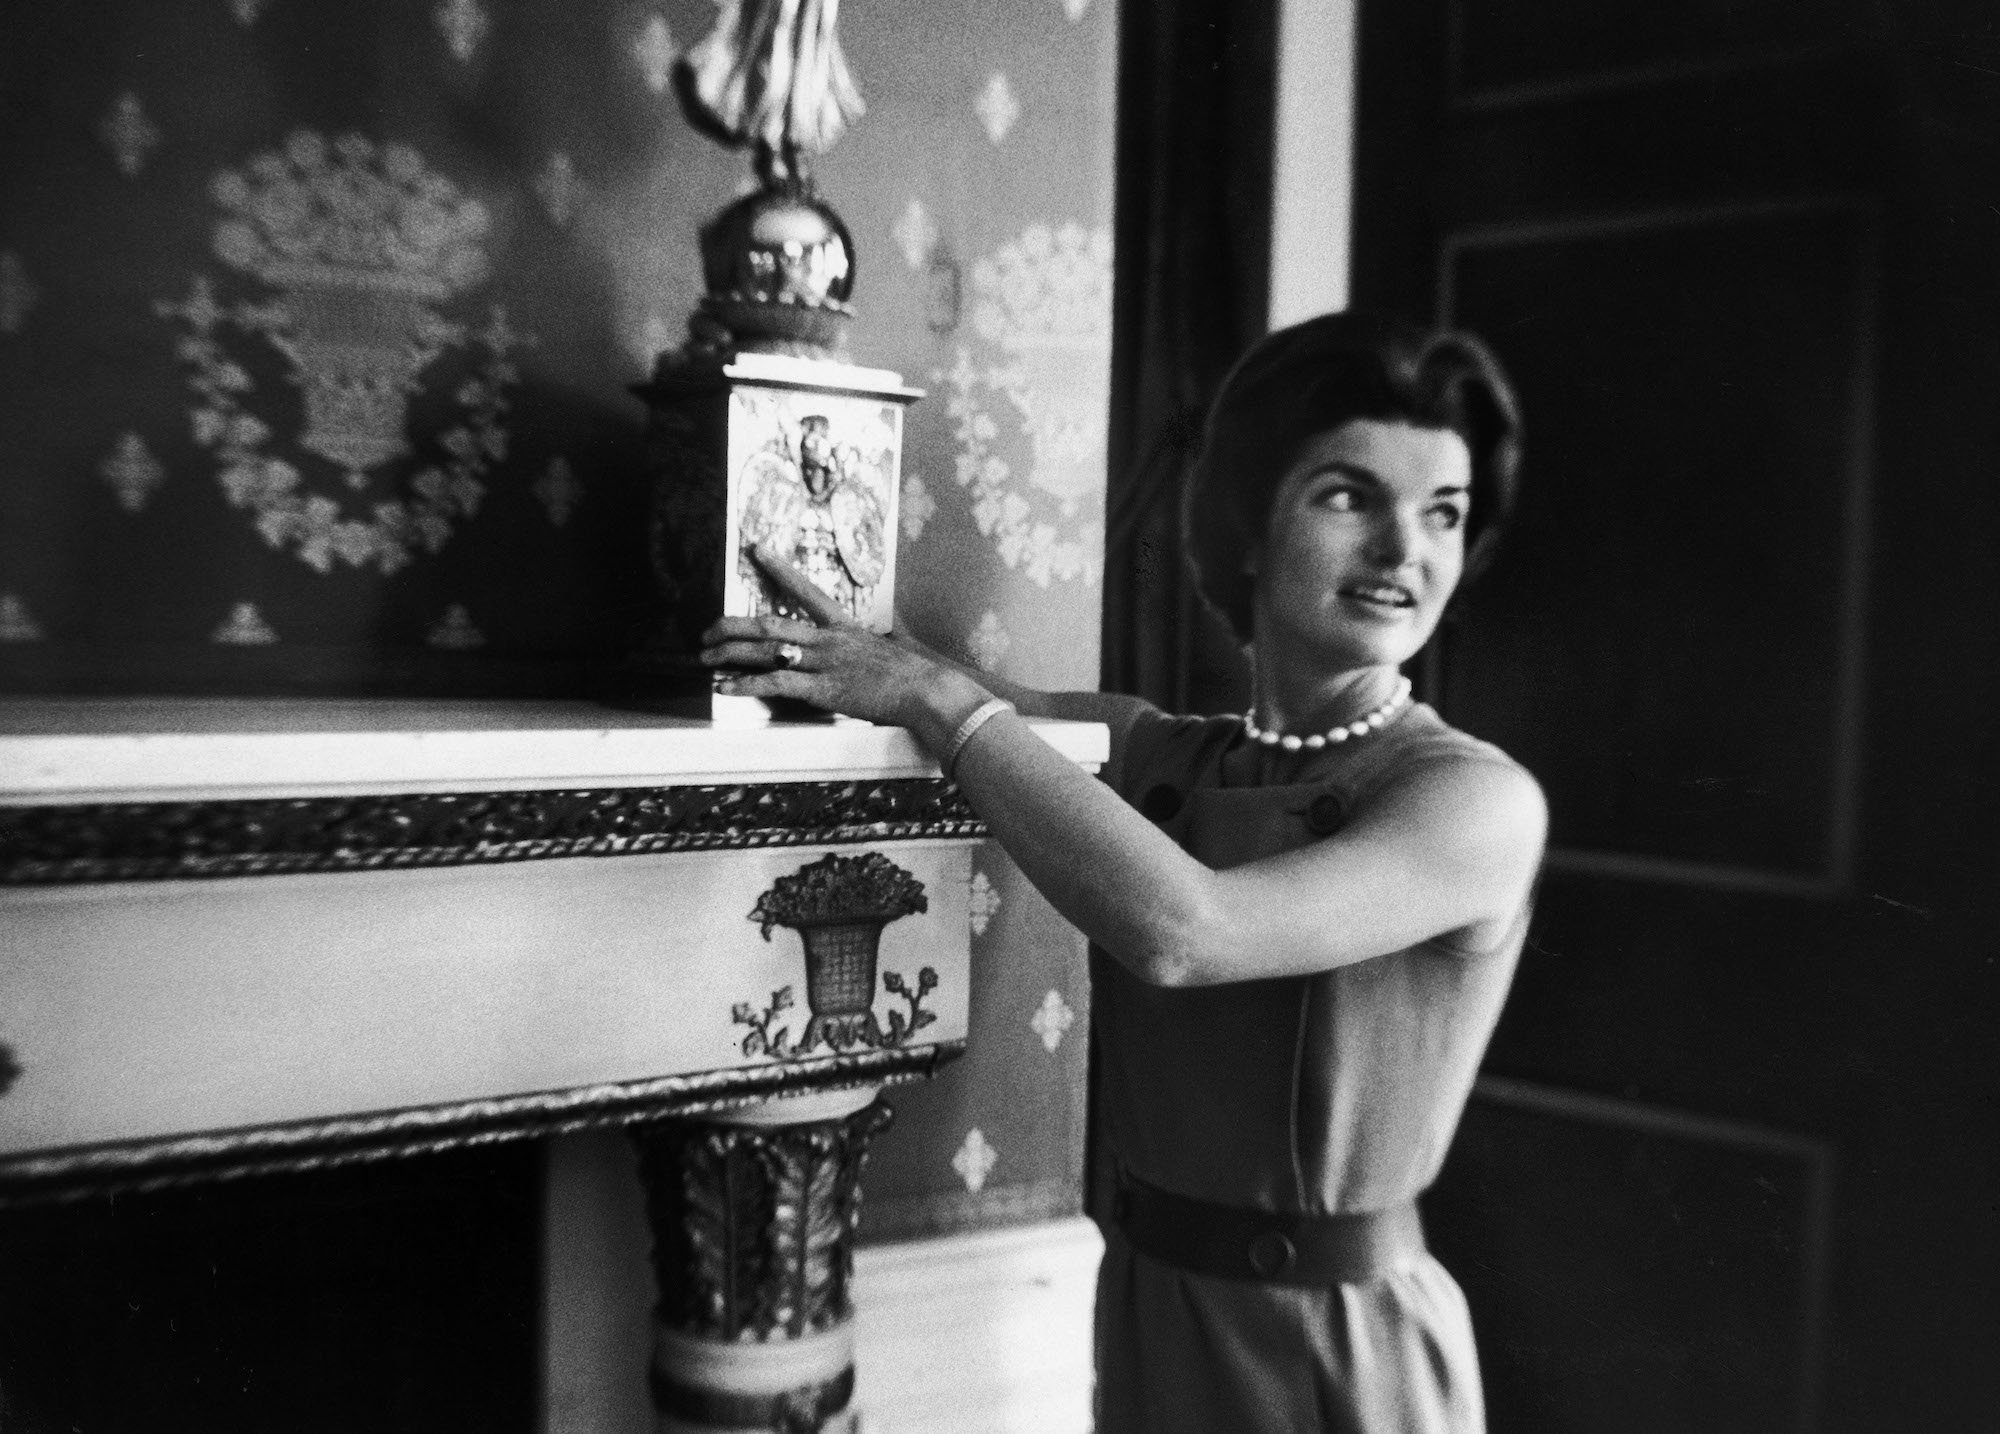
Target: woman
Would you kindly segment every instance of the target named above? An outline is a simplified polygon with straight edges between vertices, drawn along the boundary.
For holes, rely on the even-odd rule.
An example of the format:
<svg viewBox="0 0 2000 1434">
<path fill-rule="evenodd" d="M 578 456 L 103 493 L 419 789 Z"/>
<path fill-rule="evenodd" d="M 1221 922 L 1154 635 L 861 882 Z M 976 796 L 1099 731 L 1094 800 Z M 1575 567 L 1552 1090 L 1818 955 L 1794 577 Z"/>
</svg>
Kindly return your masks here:
<svg viewBox="0 0 2000 1434">
<path fill-rule="evenodd" d="M 1348 313 L 1317 318 L 1261 340 L 1223 384 L 1187 494 L 1191 555 L 1203 593 L 1251 650 L 1255 700 L 1244 717 L 1174 717 L 1129 697 L 1034 693 L 948 664 L 914 643 L 864 635 L 819 601 L 827 626 L 726 619 L 711 632 L 710 662 L 775 669 L 726 679 L 722 690 L 791 698 L 910 729 L 934 752 L 1031 882 L 1092 941 L 1097 1140 L 1106 1249 L 1097 1289 L 1098 1431 L 1477 1431 L 1484 1418 L 1464 1298 L 1424 1247 L 1412 1200 L 1436 1176 L 1504 998 L 1522 941 L 1546 826 L 1540 789 L 1518 765 L 1412 702 L 1398 669 L 1424 645 L 1464 576 L 1487 559 L 1510 506 L 1518 452 L 1518 411 L 1501 369 L 1474 339 Z M 1043 745 L 1018 713 L 1106 721 L 1114 743 L 1103 783 Z"/>
</svg>

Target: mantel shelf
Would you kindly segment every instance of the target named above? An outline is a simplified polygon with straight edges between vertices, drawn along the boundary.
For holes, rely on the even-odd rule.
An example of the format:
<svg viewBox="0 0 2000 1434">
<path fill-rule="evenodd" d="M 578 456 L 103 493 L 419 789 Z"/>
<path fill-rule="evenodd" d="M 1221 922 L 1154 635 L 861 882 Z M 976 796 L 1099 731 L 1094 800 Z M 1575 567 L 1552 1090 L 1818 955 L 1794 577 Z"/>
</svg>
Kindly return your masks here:
<svg viewBox="0 0 2000 1434">
<path fill-rule="evenodd" d="M 905 778 L 938 776 L 937 765 L 906 730 L 845 719 L 817 722 L 704 721 L 627 712 L 585 702 L 151 698 L 0 700 L 0 805 L 171 801 Z M 1093 769 L 1107 758 L 1108 735 L 1098 724 L 1036 721 L 1037 732 L 1064 756 Z"/>
</svg>

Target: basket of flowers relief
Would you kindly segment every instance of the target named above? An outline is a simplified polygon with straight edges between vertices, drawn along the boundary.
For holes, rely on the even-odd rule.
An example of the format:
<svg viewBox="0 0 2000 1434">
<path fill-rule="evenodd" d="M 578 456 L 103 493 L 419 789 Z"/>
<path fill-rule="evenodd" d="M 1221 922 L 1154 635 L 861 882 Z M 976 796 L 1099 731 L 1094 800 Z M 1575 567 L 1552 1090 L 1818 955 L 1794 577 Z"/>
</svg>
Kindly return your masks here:
<svg viewBox="0 0 2000 1434">
<path fill-rule="evenodd" d="M 744 1003 L 735 1007 L 735 1022 L 752 1027 L 742 1044 L 746 1055 L 764 1054 L 780 1059 L 802 1057 L 824 1045 L 836 1052 L 855 1047 L 899 1046 L 936 1018 L 920 1004 L 939 979 L 931 967 L 922 968 L 914 992 L 896 971 L 880 976 L 884 988 L 908 1002 L 909 1013 L 891 1012 L 887 1032 L 873 1012 L 882 932 L 891 922 L 929 909 L 923 885 L 914 875 L 877 852 L 853 856 L 831 854 L 779 879 L 760 896 L 748 919 L 758 923 L 767 942 L 779 925 L 797 931 L 803 945 L 810 1019 L 795 1042 L 781 1019 L 792 1003 L 790 986 L 774 992 L 770 1006 L 760 1015 Z"/>
</svg>

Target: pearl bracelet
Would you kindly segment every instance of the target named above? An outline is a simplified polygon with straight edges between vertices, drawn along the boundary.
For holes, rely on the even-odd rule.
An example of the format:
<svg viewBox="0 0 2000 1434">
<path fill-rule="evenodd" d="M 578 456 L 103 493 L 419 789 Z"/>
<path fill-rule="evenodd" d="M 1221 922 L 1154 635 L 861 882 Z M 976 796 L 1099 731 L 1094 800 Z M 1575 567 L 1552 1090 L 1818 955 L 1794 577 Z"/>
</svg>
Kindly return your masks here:
<svg viewBox="0 0 2000 1434">
<path fill-rule="evenodd" d="M 992 698 L 975 708 L 957 727 L 946 745 L 941 764 L 945 777 L 951 781 L 959 754 L 969 740 L 986 722 L 1003 712 L 1016 711 L 1014 704 L 1003 699 Z"/>
</svg>

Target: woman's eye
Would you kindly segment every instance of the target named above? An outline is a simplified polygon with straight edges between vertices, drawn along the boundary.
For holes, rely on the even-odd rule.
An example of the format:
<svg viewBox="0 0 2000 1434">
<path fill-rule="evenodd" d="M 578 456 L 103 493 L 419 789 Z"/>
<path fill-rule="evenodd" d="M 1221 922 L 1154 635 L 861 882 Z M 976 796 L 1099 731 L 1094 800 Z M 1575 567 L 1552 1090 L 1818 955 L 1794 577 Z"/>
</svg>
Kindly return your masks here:
<svg viewBox="0 0 2000 1434">
<path fill-rule="evenodd" d="M 1462 527 L 1466 516 L 1464 510 L 1454 505 L 1442 504 L 1432 510 L 1434 526 L 1447 531 Z"/>
<path fill-rule="evenodd" d="M 1343 512 L 1356 511 L 1360 506 L 1360 494 L 1352 487 L 1341 486 L 1325 490 L 1320 496 L 1319 501 L 1321 505 L 1334 511 Z"/>
</svg>

